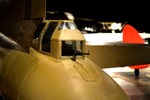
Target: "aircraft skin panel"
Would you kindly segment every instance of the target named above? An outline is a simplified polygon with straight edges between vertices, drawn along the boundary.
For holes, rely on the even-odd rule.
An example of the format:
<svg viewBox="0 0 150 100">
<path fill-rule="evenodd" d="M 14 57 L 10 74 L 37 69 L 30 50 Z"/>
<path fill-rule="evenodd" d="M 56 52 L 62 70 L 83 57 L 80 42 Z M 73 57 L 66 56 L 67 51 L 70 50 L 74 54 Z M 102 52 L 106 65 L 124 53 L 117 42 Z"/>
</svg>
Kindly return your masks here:
<svg viewBox="0 0 150 100">
<path fill-rule="evenodd" d="M 149 58 L 150 60 L 150 52 L 149 54 L 150 49 L 148 45 L 144 45 L 140 44 L 142 45 L 134 44 L 118 44 L 114 45 L 107 45 L 93 46 L 95 45 L 86 46 L 86 53 L 89 49 L 90 55 L 86 56 L 88 58 L 94 62 L 98 65 L 103 68 L 112 67 L 117 67 L 128 66 L 144 64 L 148 64 L 150 63 Z"/>
<path fill-rule="evenodd" d="M 84 59 L 77 59 L 76 61 L 72 61 L 71 59 L 58 60 L 56 59 L 40 53 L 31 48 L 31 52 L 32 53 L 28 54 L 24 52 L 16 51 L 15 50 L 11 51 L 3 63 L 3 67 L 1 71 L 2 76 L 0 78 L 2 80 L 6 80 L 0 83 L 2 93 L 5 97 L 5 100 L 52 100 L 50 99 L 57 100 L 111 100 L 117 100 L 115 99 L 124 100 L 129 100 L 129 99 L 120 87 L 100 68 L 89 60 L 88 59 L 82 60 Z M 20 63 L 16 63 L 18 62 L 18 59 Z M 10 91 L 14 91 L 15 92 L 10 92 Z M 11 65 L 9 64 L 7 63 L 11 63 Z"/>
</svg>

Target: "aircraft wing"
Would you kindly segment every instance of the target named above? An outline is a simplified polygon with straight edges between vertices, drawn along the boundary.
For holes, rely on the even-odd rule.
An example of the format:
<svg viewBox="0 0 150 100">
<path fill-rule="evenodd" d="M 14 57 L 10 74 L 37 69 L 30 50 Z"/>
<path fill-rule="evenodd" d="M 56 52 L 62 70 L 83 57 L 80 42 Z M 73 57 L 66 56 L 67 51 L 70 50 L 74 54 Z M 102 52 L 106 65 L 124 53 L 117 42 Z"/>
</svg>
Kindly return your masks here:
<svg viewBox="0 0 150 100">
<path fill-rule="evenodd" d="M 146 45 L 144 40 L 142 39 L 149 38 L 150 38 L 150 34 L 143 34 L 138 32 L 135 28 L 128 24 L 126 25 L 125 25 L 123 29 L 123 33 L 115 34 L 104 34 L 106 33 L 100 34 L 95 34 L 91 36 L 87 35 L 84 35 L 87 41 L 86 44 L 86 50 L 89 50 L 91 55 L 87 57 L 101 67 L 115 67 L 128 66 L 141 65 L 146 64 L 150 64 L 150 45 Z M 105 36 L 107 37 L 104 37 Z"/>
<path fill-rule="evenodd" d="M 143 38 L 141 39 L 145 39 L 150 38 L 150 34 L 148 33 L 139 33 L 139 35 Z"/>
<path fill-rule="evenodd" d="M 113 44 L 101 45 L 86 45 L 86 51 L 87 53 L 89 49 L 90 55 L 86 56 L 86 57 L 94 62 L 98 65 L 103 68 L 111 67 L 115 67 L 130 66 L 134 65 L 149 64 L 150 62 L 150 45 L 144 44 L 128 44 L 120 43 L 118 44 L 114 43 L 116 44 L 111 43 Z"/>
<path fill-rule="evenodd" d="M 93 33 L 91 34 L 83 34 L 84 38 L 85 36 L 86 41 L 86 45 L 106 45 L 110 43 L 122 43 L 123 39 L 122 36 L 123 38 L 123 33 Z M 146 39 L 150 38 L 150 34 L 146 33 L 139 33 L 139 35 L 140 35 L 142 39 Z"/>
</svg>

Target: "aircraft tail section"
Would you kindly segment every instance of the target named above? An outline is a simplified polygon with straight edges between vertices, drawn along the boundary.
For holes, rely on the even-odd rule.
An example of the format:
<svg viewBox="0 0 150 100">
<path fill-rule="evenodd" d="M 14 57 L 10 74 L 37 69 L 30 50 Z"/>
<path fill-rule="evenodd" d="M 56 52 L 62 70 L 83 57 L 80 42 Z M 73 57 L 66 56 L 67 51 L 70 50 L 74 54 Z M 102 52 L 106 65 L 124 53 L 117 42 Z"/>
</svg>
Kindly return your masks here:
<svg viewBox="0 0 150 100">
<path fill-rule="evenodd" d="M 145 65 L 141 65 L 129 66 L 129 67 L 133 69 L 140 69 L 149 67 L 149 64 L 143 64 Z"/>
<path fill-rule="evenodd" d="M 128 24 L 124 26 L 123 31 L 123 43 L 127 43 L 140 44 L 145 44 L 144 40 L 143 40 L 139 34 L 139 33 L 135 28 Z"/>
<path fill-rule="evenodd" d="M 145 44 L 144 40 L 143 40 L 139 34 L 139 33 L 135 28 L 128 24 L 124 26 L 123 31 L 123 43 L 127 43 L 140 44 Z M 144 64 L 146 65 L 139 65 L 133 66 L 129 66 L 130 68 L 137 69 L 145 68 L 149 66 L 149 64 Z"/>
</svg>

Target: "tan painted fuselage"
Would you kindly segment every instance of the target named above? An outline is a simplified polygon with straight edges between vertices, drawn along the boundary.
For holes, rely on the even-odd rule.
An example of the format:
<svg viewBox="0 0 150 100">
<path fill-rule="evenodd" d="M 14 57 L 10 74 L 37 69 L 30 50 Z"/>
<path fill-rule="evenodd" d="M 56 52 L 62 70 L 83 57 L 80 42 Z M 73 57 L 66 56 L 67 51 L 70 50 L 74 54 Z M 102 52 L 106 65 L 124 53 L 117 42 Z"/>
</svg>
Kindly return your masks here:
<svg viewBox="0 0 150 100">
<path fill-rule="evenodd" d="M 86 59 L 78 58 L 75 62 L 70 59 L 65 59 L 59 60 L 55 58 L 42 54 L 36 51 L 32 48 L 30 48 L 30 54 L 18 51 L 12 50 L 5 59 L 1 68 L 0 78 L 1 80 L 0 84 L 2 93 L 6 100 L 130 100 L 127 96 L 119 86 L 99 67 L 89 60 L 85 58 Z"/>
<path fill-rule="evenodd" d="M 1 59 L 0 70 L 0 86 L 1 92 L 5 100 L 129 100 L 128 96 L 124 92 L 118 84 L 101 69 L 101 68 L 85 57 L 85 40 L 80 31 L 74 25 L 73 21 L 65 20 L 45 20 L 39 21 L 39 25 L 44 25 L 42 29 L 36 33 L 28 36 L 30 36 L 28 40 L 32 42 L 24 42 L 26 45 L 21 46 L 25 49 L 29 46 L 29 50 L 22 51 L 17 49 L 15 50 L 10 49 L 6 50 L 4 48 L 2 52 L 7 51 Z M 28 33 L 22 35 L 23 37 L 32 32 L 33 31 L 20 31 Z M 23 29 L 29 27 L 24 27 L 28 24 L 24 24 Z M 24 38 L 17 40 L 24 41 Z M 31 41 L 31 36 L 33 36 L 33 41 Z M 35 24 L 31 24 L 34 26 L 38 28 Z M 17 42 L 21 45 L 23 42 Z M 29 22 L 27 21 L 23 21 L 24 23 Z M 21 30 L 21 26 L 19 29 Z"/>
</svg>

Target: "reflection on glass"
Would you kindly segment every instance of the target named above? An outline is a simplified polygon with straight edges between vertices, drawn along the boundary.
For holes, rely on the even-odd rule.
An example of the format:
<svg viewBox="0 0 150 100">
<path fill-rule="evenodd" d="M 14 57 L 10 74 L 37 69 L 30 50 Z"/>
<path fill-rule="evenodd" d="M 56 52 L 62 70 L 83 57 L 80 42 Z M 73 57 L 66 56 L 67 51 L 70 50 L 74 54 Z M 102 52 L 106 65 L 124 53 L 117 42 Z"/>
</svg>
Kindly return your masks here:
<svg viewBox="0 0 150 100">
<path fill-rule="evenodd" d="M 46 29 L 43 37 L 42 38 L 42 51 L 49 52 L 50 52 L 50 46 L 51 48 L 50 43 L 51 41 L 50 40 L 57 25 L 57 22 L 51 22 Z"/>
<path fill-rule="evenodd" d="M 70 22 L 62 22 L 59 27 L 58 30 L 65 29 L 77 29 L 76 25 L 74 23 Z"/>
<path fill-rule="evenodd" d="M 83 41 L 62 41 L 62 56 L 73 56 L 73 55 L 75 52 L 77 56 L 82 56 L 83 54 L 82 55 L 83 51 Z"/>
</svg>

